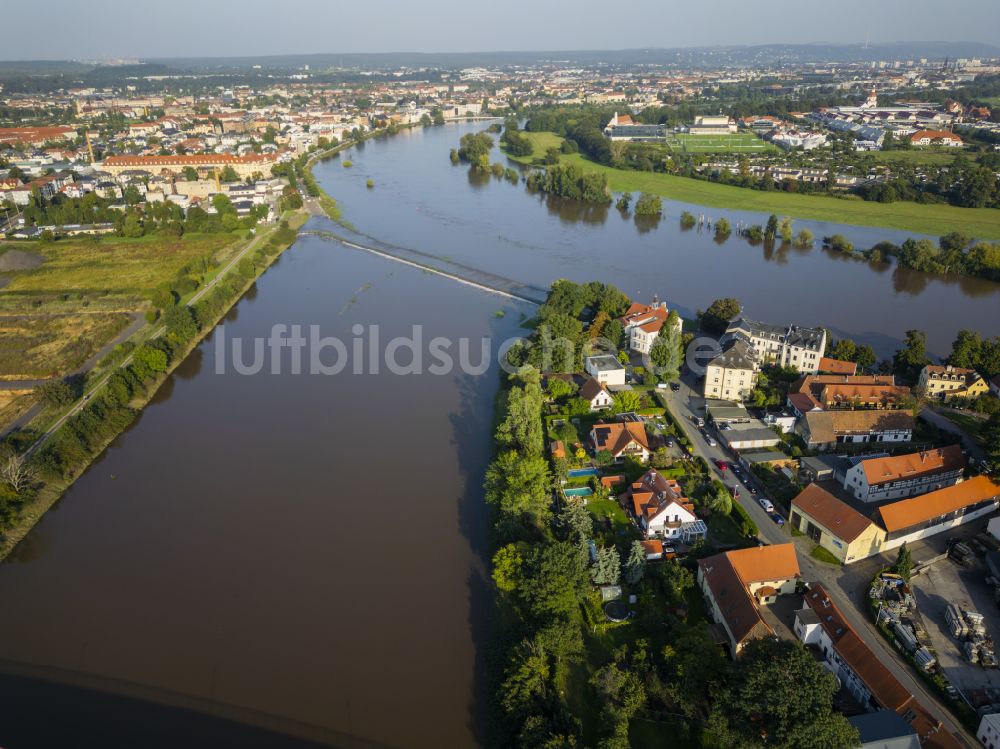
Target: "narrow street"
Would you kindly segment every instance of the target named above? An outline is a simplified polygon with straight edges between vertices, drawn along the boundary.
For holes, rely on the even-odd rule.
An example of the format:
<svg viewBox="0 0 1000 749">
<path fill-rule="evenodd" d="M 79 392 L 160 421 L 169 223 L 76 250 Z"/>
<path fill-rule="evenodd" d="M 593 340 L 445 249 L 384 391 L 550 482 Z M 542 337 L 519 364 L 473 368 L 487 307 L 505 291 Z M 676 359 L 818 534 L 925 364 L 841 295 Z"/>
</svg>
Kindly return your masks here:
<svg viewBox="0 0 1000 749">
<path fill-rule="evenodd" d="M 682 377 L 679 392 L 668 390 L 664 392 L 670 412 L 692 445 L 695 454 L 704 458 L 715 476 L 729 486 L 737 485 L 740 490 L 739 501 L 760 529 L 759 538 L 769 544 L 796 543 L 799 561 L 804 580 L 821 582 L 853 628 L 883 664 L 959 741 L 972 748 L 980 744 L 966 731 L 932 692 L 925 687 L 906 662 L 902 660 L 876 629 L 864 610 L 868 584 L 840 568 L 820 563 L 808 555 L 811 545 L 804 540 L 791 538 L 790 522 L 780 528 L 739 480 L 729 471 L 720 471 L 713 461 L 717 459 L 733 461 L 733 457 L 721 446 L 709 446 L 691 417 L 705 417 L 704 400 L 699 393 L 695 376 L 689 373 Z M 763 496 L 763 486 L 757 485 L 759 496 Z"/>
</svg>

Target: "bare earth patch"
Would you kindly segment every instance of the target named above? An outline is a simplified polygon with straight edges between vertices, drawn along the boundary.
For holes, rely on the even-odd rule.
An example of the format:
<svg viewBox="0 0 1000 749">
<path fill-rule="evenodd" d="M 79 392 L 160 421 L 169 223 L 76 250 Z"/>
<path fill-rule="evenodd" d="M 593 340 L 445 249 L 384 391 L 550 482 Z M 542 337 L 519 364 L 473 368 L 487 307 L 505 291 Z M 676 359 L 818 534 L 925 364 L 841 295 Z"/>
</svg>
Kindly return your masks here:
<svg viewBox="0 0 1000 749">
<path fill-rule="evenodd" d="M 33 253 L 12 249 L 0 255 L 0 272 L 8 272 L 24 270 L 28 270 L 39 267 L 44 262 L 42 257 Z"/>
</svg>

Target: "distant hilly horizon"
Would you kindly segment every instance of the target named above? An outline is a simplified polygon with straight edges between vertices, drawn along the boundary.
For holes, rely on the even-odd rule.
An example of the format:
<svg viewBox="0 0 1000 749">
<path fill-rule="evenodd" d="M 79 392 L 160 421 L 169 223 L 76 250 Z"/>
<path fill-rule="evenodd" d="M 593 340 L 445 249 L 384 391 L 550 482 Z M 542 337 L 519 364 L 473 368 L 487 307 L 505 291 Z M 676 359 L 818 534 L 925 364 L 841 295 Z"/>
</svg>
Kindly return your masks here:
<svg viewBox="0 0 1000 749">
<path fill-rule="evenodd" d="M 301 69 L 305 64 L 318 69 L 339 68 L 387 68 L 410 67 L 449 68 L 488 66 L 551 64 L 555 62 L 585 64 L 692 66 L 697 67 L 719 67 L 758 64 L 828 62 L 898 61 L 925 58 L 930 59 L 1000 57 L 1000 46 L 981 42 L 927 41 L 904 41 L 848 44 L 820 42 L 790 44 L 728 45 L 600 50 L 593 49 L 460 52 L 382 52 L 348 53 L 322 52 L 268 55 L 160 57 L 139 58 L 142 63 L 184 71 L 215 71 L 249 69 L 256 65 L 277 70 Z M 0 72 L 65 73 L 94 67 L 94 61 L 51 60 L 32 60 L 0 61 Z"/>
</svg>

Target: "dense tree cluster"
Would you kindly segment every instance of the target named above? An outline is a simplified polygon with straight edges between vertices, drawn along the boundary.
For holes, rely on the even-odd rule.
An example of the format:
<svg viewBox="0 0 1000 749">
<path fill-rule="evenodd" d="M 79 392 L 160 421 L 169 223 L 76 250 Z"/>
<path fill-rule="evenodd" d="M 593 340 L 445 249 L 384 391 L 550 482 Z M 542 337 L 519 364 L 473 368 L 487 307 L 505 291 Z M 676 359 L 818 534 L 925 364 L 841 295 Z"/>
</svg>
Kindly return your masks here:
<svg viewBox="0 0 1000 749">
<path fill-rule="evenodd" d="M 731 321 L 739 315 L 742 309 L 740 302 L 734 298 L 722 298 L 716 300 L 703 312 L 699 313 L 700 324 L 702 329 L 707 332 L 720 335 L 725 331 Z"/>
<path fill-rule="evenodd" d="M 596 203 L 609 203 L 611 199 L 607 176 L 599 172 L 586 172 L 578 166 L 573 164 L 564 165 L 554 164 L 543 170 L 537 170 L 530 173 L 527 180 L 527 185 L 529 189 L 562 197 Z"/>
<path fill-rule="evenodd" d="M 479 133 L 467 133 L 460 138 L 460 146 L 457 152 L 459 159 L 463 162 L 470 164 L 472 168 L 488 172 L 490 164 L 489 156 L 494 144 L 493 139 L 485 132 Z"/>
</svg>

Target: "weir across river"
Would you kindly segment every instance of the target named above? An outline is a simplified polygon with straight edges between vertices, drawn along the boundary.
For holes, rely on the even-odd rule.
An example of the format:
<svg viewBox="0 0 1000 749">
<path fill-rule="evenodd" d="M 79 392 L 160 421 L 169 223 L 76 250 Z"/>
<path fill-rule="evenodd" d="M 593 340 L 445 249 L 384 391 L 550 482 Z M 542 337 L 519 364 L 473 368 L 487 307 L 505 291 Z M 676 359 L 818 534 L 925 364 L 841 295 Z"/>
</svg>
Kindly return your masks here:
<svg viewBox="0 0 1000 749">
<path fill-rule="evenodd" d="M 450 259 L 421 251 L 388 244 L 364 235 L 357 235 L 361 241 L 348 238 L 330 230 L 301 230 L 298 236 L 313 236 L 421 269 L 482 290 L 534 305 L 541 305 L 547 297 L 547 291 L 543 288 L 477 269 Z"/>
</svg>

